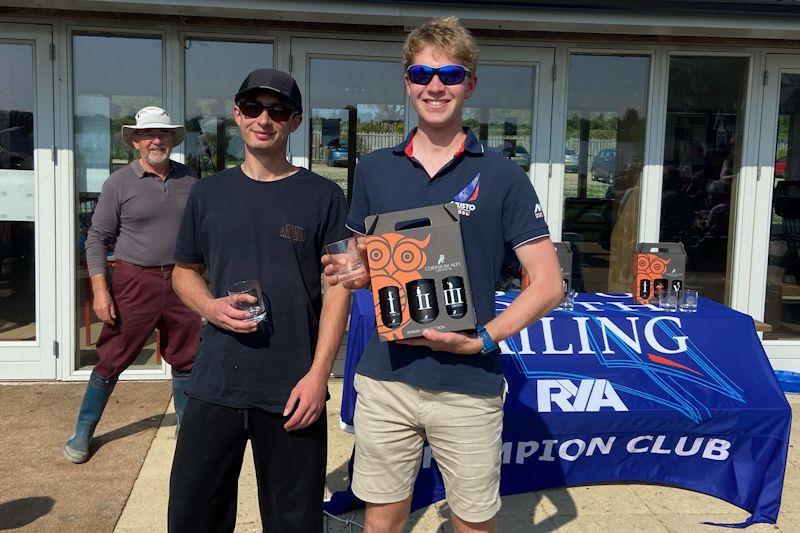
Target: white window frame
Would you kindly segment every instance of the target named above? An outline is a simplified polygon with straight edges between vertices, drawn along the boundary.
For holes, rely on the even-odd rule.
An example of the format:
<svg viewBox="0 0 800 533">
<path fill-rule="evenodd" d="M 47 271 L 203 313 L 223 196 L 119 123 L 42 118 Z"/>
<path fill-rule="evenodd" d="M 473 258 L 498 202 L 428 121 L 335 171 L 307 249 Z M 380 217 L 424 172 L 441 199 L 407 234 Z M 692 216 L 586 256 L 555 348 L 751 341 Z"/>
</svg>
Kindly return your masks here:
<svg viewBox="0 0 800 533">
<path fill-rule="evenodd" d="M 0 373 L 3 379 L 29 379 L 48 380 L 57 378 L 57 359 L 54 348 L 57 337 L 59 315 L 57 311 L 59 299 L 56 263 L 56 184 L 55 166 L 51 151 L 55 149 L 53 93 L 54 89 L 53 64 L 50 58 L 50 46 L 52 42 L 52 26 L 46 25 L 4 23 L 0 24 L 0 43 L 32 46 L 34 86 L 34 142 L 35 210 L 35 301 L 36 339 L 29 341 L 0 341 Z"/>
<path fill-rule="evenodd" d="M 670 60 L 673 56 L 714 57 L 736 57 L 748 59 L 744 100 L 744 107 L 741 111 L 742 138 L 740 142 L 744 148 L 740 154 L 740 165 L 736 188 L 730 192 L 736 200 L 731 212 L 735 214 L 730 236 L 733 247 L 733 252 L 730 258 L 729 304 L 731 308 L 746 312 L 749 282 L 749 267 L 752 251 L 748 243 L 752 230 L 752 222 L 755 216 L 751 199 L 754 194 L 755 169 L 753 165 L 758 134 L 758 116 L 750 110 L 757 109 L 760 96 L 760 92 L 754 79 L 754 74 L 758 57 L 751 49 L 727 50 L 707 50 L 694 47 L 669 47 L 666 51 L 665 59 L 662 125 L 659 134 L 661 138 L 660 157 L 663 166 L 665 129 L 666 121 Z M 659 168 L 657 175 L 651 177 L 651 193 L 658 195 L 658 208 L 651 211 L 652 220 L 648 221 L 653 230 L 653 242 L 658 242 L 660 229 L 660 197 L 663 180 L 662 173 L 663 169 Z"/>
<path fill-rule="evenodd" d="M 162 44 L 162 97 L 166 110 L 174 121 L 182 115 L 182 84 L 178 84 L 175 59 L 179 53 L 178 46 L 177 29 L 165 26 L 153 26 L 146 29 L 130 27 L 116 27 L 74 24 L 65 26 L 62 56 L 65 64 L 61 70 L 63 83 L 61 92 L 66 94 L 61 115 L 65 128 L 63 132 L 64 145 L 70 156 L 68 161 L 63 161 L 61 176 L 67 175 L 64 195 L 72 200 L 59 216 L 66 234 L 59 237 L 60 256 L 68 259 L 69 269 L 63 269 L 60 279 L 64 287 L 69 287 L 69 297 L 62 308 L 67 326 L 62 329 L 61 379 L 65 381 L 85 381 L 91 373 L 91 369 L 75 369 L 75 360 L 78 348 L 78 295 L 76 275 L 78 256 L 75 244 L 76 228 L 74 207 L 77 203 L 78 197 L 74 169 L 74 131 L 73 36 L 86 34 L 113 37 L 159 37 Z M 158 367 L 139 369 L 130 367 L 120 376 L 120 380 L 148 380 L 169 378 L 168 366 L 163 359 Z"/>
<path fill-rule="evenodd" d="M 761 72 L 766 72 L 766 85 L 762 84 L 763 90 L 763 98 L 760 116 L 760 140 L 756 164 L 752 166 L 755 174 L 753 181 L 753 198 L 754 220 L 752 236 L 752 256 L 749 265 L 749 305 L 747 310 L 755 319 L 763 320 L 766 300 L 766 290 L 774 179 L 775 152 L 781 78 L 782 73 L 787 72 L 800 74 L 800 54 L 788 54 L 769 52 L 764 54 Z M 800 339 L 794 340 L 762 340 L 771 363 L 777 369 L 800 372 Z"/>
<path fill-rule="evenodd" d="M 651 141 L 655 134 L 654 128 L 657 124 L 661 109 L 657 98 L 662 82 L 657 70 L 657 60 L 661 53 L 658 47 L 649 46 L 629 47 L 612 46 L 606 47 L 565 45 L 559 49 L 557 64 L 557 78 L 555 88 L 554 107 L 557 111 L 553 118 L 553 152 L 558 154 L 558 164 L 554 165 L 553 176 L 548 202 L 548 208 L 558 215 L 552 223 L 548 221 L 554 241 L 561 240 L 563 236 L 565 170 L 564 169 L 564 152 L 566 141 L 566 124 L 568 113 L 569 68 L 571 55 L 626 56 L 648 57 L 650 61 L 647 84 L 646 119 L 644 139 L 644 165 L 640 183 L 637 236 L 640 242 L 648 232 L 651 222 L 648 217 L 643 215 L 647 213 L 646 208 L 653 209 L 644 203 L 653 198 L 652 189 L 648 177 L 653 174 L 660 172 L 662 154 L 658 156 Z M 660 187 L 656 199 L 660 207 Z"/>
</svg>

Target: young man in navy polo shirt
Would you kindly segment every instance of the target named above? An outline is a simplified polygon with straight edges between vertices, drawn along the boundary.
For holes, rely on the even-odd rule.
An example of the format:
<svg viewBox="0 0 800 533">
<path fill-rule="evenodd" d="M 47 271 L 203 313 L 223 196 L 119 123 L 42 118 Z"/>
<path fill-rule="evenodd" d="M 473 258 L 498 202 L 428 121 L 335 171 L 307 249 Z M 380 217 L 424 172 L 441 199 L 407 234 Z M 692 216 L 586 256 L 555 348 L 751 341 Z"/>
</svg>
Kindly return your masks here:
<svg viewBox="0 0 800 533">
<path fill-rule="evenodd" d="M 562 292 L 558 264 L 539 202 L 527 175 L 514 162 L 492 151 L 485 150 L 468 128 L 463 128 L 461 115 L 465 102 L 475 90 L 478 49 L 472 36 L 453 18 L 431 20 L 410 34 L 404 46 L 405 87 L 419 118 L 419 125 L 399 147 L 371 152 L 358 165 L 347 225 L 353 232 L 363 234 L 365 216 L 457 201 L 460 208 L 463 239 L 478 323 L 477 331 L 448 333 L 426 330 L 425 337 L 381 344 L 374 332 L 356 369 L 355 384 L 358 394 L 355 418 L 356 446 L 352 489 L 367 505 L 365 532 L 401 531 L 408 517 L 413 484 L 419 468 L 425 437 L 442 473 L 456 531 L 497 531 L 496 515 L 500 507 L 499 489 L 503 382 L 499 364 L 497 342 L 508 337 L 545 315 L 560 301 Z M 507 247 L 512 248 L 531 278 L 531 285 L 500 315 L 495 318 L 494 289 Z"/>
</svg>

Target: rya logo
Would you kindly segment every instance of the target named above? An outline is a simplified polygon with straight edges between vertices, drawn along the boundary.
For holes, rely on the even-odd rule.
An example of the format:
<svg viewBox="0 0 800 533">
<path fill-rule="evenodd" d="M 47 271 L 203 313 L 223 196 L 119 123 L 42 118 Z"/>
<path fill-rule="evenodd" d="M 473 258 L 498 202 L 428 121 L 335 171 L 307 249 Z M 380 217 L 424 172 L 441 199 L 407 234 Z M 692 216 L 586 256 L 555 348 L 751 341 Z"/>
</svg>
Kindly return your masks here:
<svg viewBox="0 0 800 533">
<path fill-rule="evenodd" d="M 475 203 L 478 197 L 479 191 L 479 181 L 480 173 L 478 173 L 467 187 L 466 187 L 455 196 L 453 200 L 457 205 L 460 216 L 470 216 L 473 211 L 475 211 L 476 207 Z"/>
<path fill-rule="evenodd" d="M 535 206 L 534 212 L 535 218 L 539 219 L 544 217 L 544 213 L 539 203 L 538 202 Z"/>
<path fill-rule="evenodd" d="M 604 407 L 613 409 L 615 411 L 628 411 L 627 407 L 623 402 L 609 381 L 605 379 L 588 379 L 580 380 L 578 386 L 571 380 L 564 379 L 552 380 L 537 380 L 537 399 L 539 412 L 551 412 L 553 404 L 563 412 L 598 412 Z"/>
</svg>

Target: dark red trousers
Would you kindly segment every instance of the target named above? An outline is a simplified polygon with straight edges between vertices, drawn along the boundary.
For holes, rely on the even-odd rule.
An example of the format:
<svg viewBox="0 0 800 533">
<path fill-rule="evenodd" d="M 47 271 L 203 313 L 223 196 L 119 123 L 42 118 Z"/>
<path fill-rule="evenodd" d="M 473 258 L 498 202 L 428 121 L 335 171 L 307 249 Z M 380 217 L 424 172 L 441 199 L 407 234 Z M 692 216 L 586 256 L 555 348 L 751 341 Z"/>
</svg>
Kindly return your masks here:
<svg viewBox="0 0 800 533">
<path fill-rule="evenodd" d="M 105 324 L 96 345 L 99 361 L 94 370 L 106 378 L 115 378 L 133 363 L 155 328 L 160 331 L 160 353 L 175 371 L 190 371 L 199 348 L 199 333 L 201 326 L 201 318 L 182 303 L 172 288 L 171 270 L 148 270 L 123 262 L 117 262 L 112 273 L 111 292 L 117 315 L 114 325 Z"/>
</svg>

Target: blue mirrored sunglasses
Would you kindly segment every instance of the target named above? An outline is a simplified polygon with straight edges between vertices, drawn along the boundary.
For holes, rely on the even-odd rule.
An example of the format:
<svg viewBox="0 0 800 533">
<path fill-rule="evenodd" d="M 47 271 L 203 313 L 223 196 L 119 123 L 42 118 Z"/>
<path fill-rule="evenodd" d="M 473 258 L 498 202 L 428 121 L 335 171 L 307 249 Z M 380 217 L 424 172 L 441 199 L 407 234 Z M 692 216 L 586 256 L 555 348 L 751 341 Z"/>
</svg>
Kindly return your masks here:
<svg viewBox="0 0 800 533">
<path fill-rule="evenodd" d="M 460 65 L 447 65 L 436 68 L 427 65 L 415 64 L 407 68 L 407 75 L 410 81 L 415 84 L 425 85 L 429 84 L 435 75 L 438 75 L 441 82 L 445 85 L 455 85 L 463 82 L 470 71 L 465 67 Z"/>
</svg>

